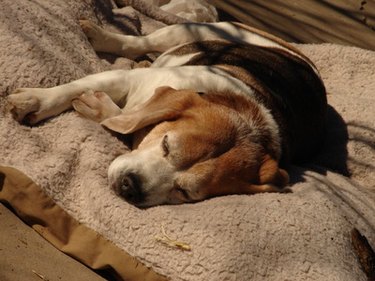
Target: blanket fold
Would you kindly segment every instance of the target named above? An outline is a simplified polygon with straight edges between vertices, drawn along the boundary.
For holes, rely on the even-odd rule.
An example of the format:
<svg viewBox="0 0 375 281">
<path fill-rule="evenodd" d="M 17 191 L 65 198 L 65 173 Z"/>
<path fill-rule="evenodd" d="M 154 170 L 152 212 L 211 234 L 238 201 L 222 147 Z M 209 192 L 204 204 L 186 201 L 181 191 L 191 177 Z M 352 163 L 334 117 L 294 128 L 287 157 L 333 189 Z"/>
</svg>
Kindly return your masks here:
<svg viewBox="0 0 375 281">
<path fill-rule="evenodd" d="M 0 201 L 9 205 L 14 209 L 19 217 L 29 225 L 43 237 L 61 251 L 80 261 L 91 268 L 97 270 L 106 270 L 117 279 L 122 280 L 166 281 L 167 279 L 157 274 L 117 247 L 94 231 L 79 223 L 52 201 L 32 180 L 16 169 L 9 167 L 0 166 Z"/>
</svg>

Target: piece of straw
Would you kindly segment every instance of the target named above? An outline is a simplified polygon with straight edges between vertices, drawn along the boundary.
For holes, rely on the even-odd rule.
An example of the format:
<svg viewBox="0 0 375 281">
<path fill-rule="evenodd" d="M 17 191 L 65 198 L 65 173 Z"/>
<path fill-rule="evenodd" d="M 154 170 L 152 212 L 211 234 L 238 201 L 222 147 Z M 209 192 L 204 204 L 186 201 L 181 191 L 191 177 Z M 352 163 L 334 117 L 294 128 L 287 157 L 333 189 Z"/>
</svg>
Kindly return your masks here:
<svg viewBox="0 0 375 281">
<path fill-rule="evenodd" d="M 157 236 L 154 238 L 158 241 L 170 247 L 180 249 L 184 251 L 191 251 L 191 246 L 188 244 L 184 242 L 173 239 L 167 235 L 165 229 L 163 225 L 161 225 L 161 230 L 163 237 Z"/>
</svg>

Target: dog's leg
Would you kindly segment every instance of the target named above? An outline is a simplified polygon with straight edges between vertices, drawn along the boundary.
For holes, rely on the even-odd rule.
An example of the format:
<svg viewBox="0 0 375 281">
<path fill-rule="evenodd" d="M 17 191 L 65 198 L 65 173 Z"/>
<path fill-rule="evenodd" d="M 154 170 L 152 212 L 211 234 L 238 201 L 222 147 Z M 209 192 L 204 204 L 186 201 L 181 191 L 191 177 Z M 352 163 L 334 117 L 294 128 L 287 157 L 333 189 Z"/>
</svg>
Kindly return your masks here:
<svg viewBox="0 0 375 281">
<path fill-rule="evenodd" d="M 186 43 L 204 40 L 223 39 L 234 41 L 238 41 L 244 36 L 243 32 L 232 24 L 228 23 L 189 23 L 172 25 L 159 29 L 152 33 L 146 36 L 138 36 L 124 35 L 111 32 L 105 30 L 93 23 L 87 20 L 81 20 L 80 25 L 96 51 L 111 53 L 126 57 L 132 59 L 145 54 L 155 52 L 162 53 L 175 46 Z"/>
<path fill-rule="evenodd" d="M 40 121 L 59 114 L 71 108 L 73 100 L 78 98 L 82 94 L 90 90 L 104 92 L 111 98 L 114 103 L 120 106 L 124 110 L 128 110 L 146 101 L 153 95 L 156 88 L 167 85 L 177 89 L 194 89 L 201 91 L 206 88 L 202 84 L 202 76 L 192 75 L 197 71 L 201 72 L 203 76 L 210 80 L 217 79 L 215 80 L 225 79 L 204 67 L 195 66 L 193 67 L 188 66 L 178 71 L 174 68 L 141 68 L 129 70 L 114 70 L 91 75 L 66 84 L 50 88 L 24 88 L 18 89 L 8 97 L 8 101 L 11 107 L 10 110 L 16 120 L 23 121 L 30 124 L 34 124 Z M 180 76 L 182 71 L 187 76 Z M 192 77 L 188 80 L 184 77 Z"/>
<path fill-rule="evenodd" d="M 85 77 L 80 79 L 63 85 L 50 88 L 24 88 L 18 89 L 7 98 L 10 105 L 10 110 L 16 120 L 21 121 L 26 121 L 27 123 L 34 124 L 40 121 L 58 114 L 72 107 L 72 100 L 76 99 L 83 93 L 89 90 L 100 91 L 107 93 L 114 102 L 119 104 L 126 98 L 131 86 L 131 79 L 129 74 L 132 70 L 128 71 L 124 70 L 114 70 L 91 75 Z"/>
</svg>

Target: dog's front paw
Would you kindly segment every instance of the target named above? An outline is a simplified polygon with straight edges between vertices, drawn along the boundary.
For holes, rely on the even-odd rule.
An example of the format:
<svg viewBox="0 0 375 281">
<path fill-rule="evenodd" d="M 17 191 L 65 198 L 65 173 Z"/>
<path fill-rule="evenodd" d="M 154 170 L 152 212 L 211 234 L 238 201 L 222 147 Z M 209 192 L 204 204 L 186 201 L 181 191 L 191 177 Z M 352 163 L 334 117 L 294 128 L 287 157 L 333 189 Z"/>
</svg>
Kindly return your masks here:
<svg viewBox="0 0 375 281">
<path fill-rule="evenodd" d="M 37 93 L 39 89 L 24 88 L 20 88 L 15 90 L 12 94 L 7 97 L 7 100 L 9 105 L 9 109 L 14 119 L 20 122 L 32 123 L 35 118 L 34 114 L 39 111 L 41 103 Z"/>
<path fill-rule="evenodd" d="M 15 120 L 32 125 L 37 123 L 47 118 L 55 115 L 61 112 L 61 108 L 57 105 L 59 104 L 54 100 L 53 92 L 49 89 L 35 88 L 22 88 L 15 90 L 12 94 L 7 97 L 8 107 L 10 112 Z"/>
<path fill-rule="evenodd" d="M 116 116 L 122 113 L 121 109 L 116 105 L 106 93 L 102 92 L 95 92 L 91 90 L 82 94 L 79 98 L 72 101 L 72 104 L 75 110 L 85 117 L 99 123 L 106 119 Z"/>
</svg>

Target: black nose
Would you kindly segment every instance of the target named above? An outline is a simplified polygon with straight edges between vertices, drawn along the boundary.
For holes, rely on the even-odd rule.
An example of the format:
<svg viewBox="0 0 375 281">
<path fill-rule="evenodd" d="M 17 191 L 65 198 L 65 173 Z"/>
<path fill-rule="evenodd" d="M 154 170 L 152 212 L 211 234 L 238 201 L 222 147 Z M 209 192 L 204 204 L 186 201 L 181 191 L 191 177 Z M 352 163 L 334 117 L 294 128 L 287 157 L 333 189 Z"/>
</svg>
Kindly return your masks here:
<svg viewBox="0 0 375 281">
<path fill-rule="evenodd" d="M 124 198 L 124 199 L 130 203 L 134 204 L 141 203 L 144 199 L 144 195 L 142 192 L 140 185 L 140 181 L 138 177 L 134 174 L 128 174 L 123 177 L 119 190 L 119 195 Z"/>
</svg>

